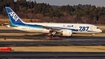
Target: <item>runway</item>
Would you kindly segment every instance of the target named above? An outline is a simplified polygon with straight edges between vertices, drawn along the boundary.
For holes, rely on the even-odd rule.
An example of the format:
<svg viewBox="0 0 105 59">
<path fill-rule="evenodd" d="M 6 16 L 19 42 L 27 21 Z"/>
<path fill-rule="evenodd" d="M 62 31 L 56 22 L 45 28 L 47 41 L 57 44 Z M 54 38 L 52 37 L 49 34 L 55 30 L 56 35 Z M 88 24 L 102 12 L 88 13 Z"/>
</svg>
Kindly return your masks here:
<svg viewBox="0 0 105 59">
<path fill-rule="evenodd" d="M 19 41 L 13 41 L 15 40 L 13 39 L 10 40 L 12 41 L 8 41 L 9 39 L 7 39 L 3 41 L 0 42 L 0 46 L 40 46 L 38 45 L 45 46 L 60 46 L 58 45 L 63 46 L 71 46 L 69 45 L 78 46 L 99 46 L 100 45 L 105 46 L 105 39 L 101 37 L 101 39 L 98 39 L 99 37 L 96 39 L 79 39 L 82 37 L 80 37 L 77 39 L 72 38 L 68 39 L 56 40 L 48 40 L 34 39 L 29 39 L 33 41 L 24 41 L 26 40 L 22 41 L 20 41 L 19 40 L 23 40 L 22 39 L 18 39 L 18 40 Z M 90 38 L 89 36 L 88 38 Z M 7 41 L 6 41 L 6 40 L 7 40 Z"/>
<path fill-rule="evenodd" d="M 24 47 L 24 46 L 27 47 L 34 46 L 32 47 L 36 46 L 36 47 L 40 46 L 38 47 L 43 46 L 66 46 L 64 47 L 69 46 L 105 46 L 105 38 L 103 35 L 102 37 L 98 36 L 78 36 L 66 37 L 62 37 L 59 39 L 50 40 L 46 40 L 44 36 L 42 35 L 34 35 L 34 33 L 30 33 L 16 30 L 10 29 L 0 29 L 0 47 Z M 5 59 L 28 59 L 26 58 L 31 59 L 62 59 L 60 58 L 65 59 L 104 59 L 105 57 L 105 52 L 18 52 L 13 51 L 9 52 L 4 52 L 6 53 L 0 52 L 0 59 L 4 58 Z M 101 48 L 96 48 L 100 50 L 101 50 Z M 105 32 L 104 30 L 103 34 Z M 6 38 L 6 40 L 3 39 Z M 95 49 L 93 48 L 92 48 L 93 50 Z M 103 49 L 105 48 L 102 49 L 104 51 Z"/>
<path fill-rule="evenodd" d="M 98 52 L 92 53 L 94 52 L 90 53 L 92 52 L 88 53 L 90 52 L 11 52 L 7 53 L 0 53 L 0 59 L 4 58 L 7 59 L 18 59 L 16 58 L 21 59 L 29 59 L 27 58 L 32 59 L 104 59 L 105 57 L 105 53 L 104 52 L 100 52 L 96 53 Z"/>
<path fill-rule="evenodd" d="M 17 46 L 36 46 L 40 45 L 45 46 L 55 46 L 60 45 L 65 46 L 69 45 L 82 46 L 94 46 L 103 45 L 104 47 L 105 43 L 105 37 L 103 36 L 104 37 L 100 37 L 94 36 L 96 37 L 92 36 L 77 36 L 65 37 L 61 37 L 60 39 L 46 40 L 44 36 L 45 35 L 35 35 L 34 33 L 30 33 L 16 30 L 10 29 L 0 29 L 0 34 L 1 32 L 0 37 L 0 46 L 12 46 L 10 45 Z M 20 40 L 23 40 L 24 38 L 24 43 L 23 41 L 21 42 Z M 10 39 L 12 40 L 10 42 L 9 38 Z M 6 40 L 3 39 L 6 38 Z M 16 40 L 17 38 L 17 42 Z M 29 35 L 30 34 L 32 35 Z M 9 43 L 8 41 L 9 40 Z"/>
<path fill-rule="evenodd" d="M 45 35 L 34 35 L 34 33 L 30 33 L 16 30 L 10 29 L 0 29 L 0 33 L 6 33 L 4 34 L 0 34 L 0 46 L 37 46 L 41 45 L 42 46 L 59 46 L 57 45 L 66 46 L 70 45 L 77 46 L 97 46 L 101 45 L 104 46 L 105 44 L 105 37 L 103 36 L 104 37 L 100 37 L 94 36 L 96 37 L 92 36 L 77 36 L 65 37 L 61 37 L 60 39 L 46 40 L 44 36 Z M 10 39 L 12 40 L 10 42 L 9 38 Z M 3 39 L 6 38 L 6 40 Z M 23 40 L 24 39 L 24 41 L 20 41 Z M 17 42 L 16 40 L 17 38 Z M 17 35 L 18 34 L 20 35 Z M 30 34 L 32 35 L 29 35 Z M 9 40 L 9 43 L 8 41 Z"/>
</svg>

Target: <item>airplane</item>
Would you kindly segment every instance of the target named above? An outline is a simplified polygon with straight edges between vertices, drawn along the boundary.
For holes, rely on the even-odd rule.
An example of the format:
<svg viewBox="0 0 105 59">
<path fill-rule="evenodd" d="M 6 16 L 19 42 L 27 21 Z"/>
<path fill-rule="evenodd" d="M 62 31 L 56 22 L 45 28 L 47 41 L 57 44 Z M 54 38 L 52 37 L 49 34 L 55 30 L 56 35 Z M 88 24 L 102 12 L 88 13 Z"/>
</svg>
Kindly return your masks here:
<svg viewBox="0 0 105 59">
<path fill-rule="evenodd" d="M 14 29 L 28 32 L 43 33 L 47 34 L 49 36 L 72 36 L 72 34 L 77 33 L 93 33 L 91 34 L 97 33 L 101 33 L 102 31 L 103 30 L 99 29 L 100 28 L 96 26 L 91 24 L 86 24 L 72 23 L 27 23 L 21 20 L 19 16 L 9 7 L 5 7 L 6 9 L 6 11 L 10 20 L 10 25 L 8 25 L 9 28 L 13 28 Z"/>
</svg>

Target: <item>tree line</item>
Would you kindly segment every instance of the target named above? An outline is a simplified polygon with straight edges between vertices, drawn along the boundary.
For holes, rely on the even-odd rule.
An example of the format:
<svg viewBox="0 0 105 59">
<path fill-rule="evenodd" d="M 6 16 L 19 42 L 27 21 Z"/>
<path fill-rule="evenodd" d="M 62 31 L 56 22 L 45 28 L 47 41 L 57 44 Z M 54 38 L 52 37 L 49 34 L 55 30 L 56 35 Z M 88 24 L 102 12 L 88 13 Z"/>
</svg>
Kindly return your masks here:
<svg viewBox="0 0 105 59">
<path fill-rule="evenodd" d="M 30 1 L 22 0 L 15 0 L 17 1 L 11 0 L 0 0 L 0 18 L 7 18 L 7 14 L 5 8 L 6 7 L 11 7 L 21 18 L 30 19 L 31 22 L 34 22 L 36 18 L 37 19 L 40 20 L 42 22 L 57 22 L 64 23 L 62 22 L 71 23 L 84 23 L 99 24 L 105 24 L 105 7 L 97 7 L 94 5 L 83 5 L 81 4 L 72 6 L 70 5 L 56 6 L 44 3 L 38 3 L 35 1 L 28 0 Z"/>
</svg>

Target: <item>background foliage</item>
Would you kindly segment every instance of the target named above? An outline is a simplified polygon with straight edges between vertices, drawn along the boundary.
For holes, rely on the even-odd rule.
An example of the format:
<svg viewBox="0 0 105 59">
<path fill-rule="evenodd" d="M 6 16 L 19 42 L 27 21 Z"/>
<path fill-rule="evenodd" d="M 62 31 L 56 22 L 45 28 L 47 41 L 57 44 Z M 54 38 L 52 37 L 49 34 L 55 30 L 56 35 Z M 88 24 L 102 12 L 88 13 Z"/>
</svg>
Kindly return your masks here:
<svg viewBox="0 0 105 59">
<path fill-rule="evenodd" d="M 72 6 L 68 5 L 62 6 L 54 6 L 44 3 L 38 3 L 35 1 L 18 0 L 17 1 L 11 0 L 10 0 L 0 0 L 0 18 L 7 18 L 7 13 L 6 15 L 5 7 L 11 7 L 21 18 L 30 19 L 31 22 L 36 20 L 33 19 L 37 19 L 41 21 L 42 22 L 61 22 L 72 23 L 70 22 L 75 23 L 84 23 L 99 24 L 105 24 L 105 7 L 97 7 L 93 5 L 83 5 L 81 4 Z"/>
</svg>

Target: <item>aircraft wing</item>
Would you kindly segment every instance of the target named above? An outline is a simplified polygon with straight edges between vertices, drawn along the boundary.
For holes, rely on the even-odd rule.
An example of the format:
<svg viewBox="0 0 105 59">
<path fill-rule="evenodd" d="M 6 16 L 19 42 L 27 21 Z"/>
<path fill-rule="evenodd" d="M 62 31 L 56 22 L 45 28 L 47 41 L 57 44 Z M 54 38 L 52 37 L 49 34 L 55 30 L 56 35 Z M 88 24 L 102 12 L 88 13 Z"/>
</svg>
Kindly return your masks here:
<svg viewBox="0 0 105 59">
<path fill-rule="evenodd" d="M 47 26 L 39 25 L 37 26 L 41 26 L 46 29 L 49 29 L 53 31 L 57 31 L 65 29 L 68 30 L 72 30 L 69 28 L 70 29 L 67 28 L 59 27 Z"/>
<path fill-rule="evenodd" d="M 57 30 L 62 30 L 59 28 L 55 27 L 43 26 L 42 27 L 46 29 Z"/>
</svg>

